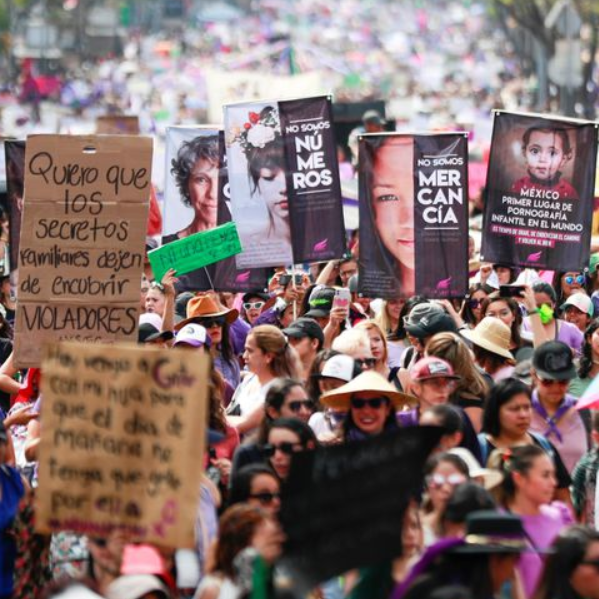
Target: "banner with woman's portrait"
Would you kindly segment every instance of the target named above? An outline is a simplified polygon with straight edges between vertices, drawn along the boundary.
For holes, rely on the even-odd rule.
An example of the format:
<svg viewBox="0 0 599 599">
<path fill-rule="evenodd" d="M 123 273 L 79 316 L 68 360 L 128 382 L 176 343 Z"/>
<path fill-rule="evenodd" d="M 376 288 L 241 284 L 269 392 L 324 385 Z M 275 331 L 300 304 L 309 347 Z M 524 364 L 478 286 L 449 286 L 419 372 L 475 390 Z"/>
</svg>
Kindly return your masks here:
<svg viewBox="0 0 599 599">
<path fill-rule="evenodd" d="M 481 254 L 481 258 L 489 262 L 562 271 L 579 270 L 588 264 L 589 255 L 597 153 L 597 127 L 592 122 L 530 114 L 517 114 L 497 111 L 495 115 L 488 173 Z"/>
<path fill-rule="evenodd" d="M 318 97 L 298 100 L 245 103 L 225 106 L 225 127 L 232 211 L 244 251 L 236 257 L 238 267 L 287 265 L 341 258 L 346 249 L 342 202 L 330 98 Z"/>
<path fill-rule="evenodd" d="M 166 142 L 166 174 L 164 207 L 163 244 L 187 237 L 196 233 L 213 229 L 217 226 L 232 221 L 229 206 L 229 192 L 223 131 L 213 127 L 168 127 Z M 236 269 L 234 256 L 178 277 L 177 291 L 200 291 L 212 289 L 220 291 L 243 292 L 253 290 L 264 290 L 267 284 L 266 272 L 262 269 Z"/>
<path fill-rule="evenodd" d="M 360 212 L 359 291 L 364 297 L 406 298 L 416 294 L 437 298 L 461 297 L 466 293 L 468 284 L 468 225 L 467 136 L 460 133 L 447 133 L 431 135 L 413 135 L 390 133 L 362 135 L 359 140 L 359 208 Z"/>
</svg>

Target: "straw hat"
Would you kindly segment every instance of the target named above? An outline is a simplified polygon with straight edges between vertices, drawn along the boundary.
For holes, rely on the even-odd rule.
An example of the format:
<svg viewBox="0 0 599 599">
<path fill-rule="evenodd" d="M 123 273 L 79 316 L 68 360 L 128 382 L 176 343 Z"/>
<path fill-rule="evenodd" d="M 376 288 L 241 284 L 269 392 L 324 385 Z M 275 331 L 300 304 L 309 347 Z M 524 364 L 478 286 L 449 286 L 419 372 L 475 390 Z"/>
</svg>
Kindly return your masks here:
<svg viewBox="0 0 599 599">
<path fill-rule="evenodd" d="M 511 339 L 511 331 L 509 327 L 499 319 L 494 317 L 484 317 L 474 330 L 464 330 L 460 331 L 463 336 L 474 344 L 490 352 L 509 359 L 514 360 L 514 356 L 509 350 Z"/>
<path fill-rule="evenodd" d="M 456 447 L 449 450 L 448 453 L 455 455 L 462 459 L 467 465 L 469 473 L 471 479 L 482 479 L 482 486 L 488 490 L 492 489 L 500 484 L 503 480 L 503 475 L 497 470 L 485 468 L 482 468 L 474 456 L 468 449 L 461 447 Z"/>
<path fill-rule="evenodd" d="M 417 399 L 399 391 L 380 374 L 370 370 L 362 373 L 346 384 L 334 390 L 329 391 L 321 396 L 321 403 L 326 406 L 336 410 L 348 410 L 350 406 L 350 400 L 352 396 L 359 393 L 362 396 L 379 397 L 383 396 L 388 398 L 396 409 L 404 407 L 406 404 L 411 405 L 417 405 Z"/>
<path fill-rule="evenodd" d="M 238 318 L 239 312 L 235 309 L 227 309 L 223 310 L 209 294 L 198 294 L 188 301 L 186 310 L 187 314 L 187 318 L 181 321 L 175 325 L 175 330 L 179 330 L 187 324 L 197 322 L 201 319 L 219 317 L 225 317 L 227 323 L 231 324 Z"/>
</svg>

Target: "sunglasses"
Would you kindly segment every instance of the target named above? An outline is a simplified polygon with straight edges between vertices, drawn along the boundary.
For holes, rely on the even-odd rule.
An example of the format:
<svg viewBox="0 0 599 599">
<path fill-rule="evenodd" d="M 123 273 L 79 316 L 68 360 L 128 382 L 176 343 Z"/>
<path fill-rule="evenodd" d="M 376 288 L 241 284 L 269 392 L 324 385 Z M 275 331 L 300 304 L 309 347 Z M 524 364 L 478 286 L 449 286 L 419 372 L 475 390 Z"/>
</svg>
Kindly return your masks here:
<svg viewBox="0 0 599 599">
<path fill-rule="evenodd" d="M 265 304 L 265 302 L 263 301 L 258 301 L 256 302 L 247 302 L 243 304 L 244 309 L 247 311 L 254 309 L 258 310 L 262 308 Z"/>
<path fill-rule="evenodd" d="M 577 275 L 576 277 L 570 276 L 566 276 L 564 279 L 565 283 L 569 285 L 576 283 L 579 285 L 583 285 L 585 282 L 585 276 L 583 275 Z"/>
<path fill-rule="evenodd" d="M 367 358 L 363 359 L 355 359 L 355 363 L 362 369 L 369 369 L 373 368 L 376 364 L 376 358 Z"/>
<path fill-rule="evenodd" d="M 438 474 L 433 474 L 426 477 L 426 482 L 429 487 L 438 489 L 447 484 L 454 487 L 462 483 L 467 479 L 461 474 L 452 474 L 447 476 L 437 473 Z"/>
<path fill-rule="evenodd" d="M 298 400 L 290 401 L 288 406 L 291 411 L 295 413 L 299 413 L 302 407 L 303 407 L 312 412 L 314 408 L 314 401 L 307 399 L 305 400 Z"/>
<path fill-rule="evenodd" d="M 226 319 L 223 317 L 213 317 L 209 318 L 203 319 L 202 318 L 201 323 L 206 329 L 211 328 L 215 326 L 222 327 L 226 323 Z"/>
<path fill-rule="evenodd" d="M 555 380 L 539 379 L 540 383 L 544 386 L 548 387 L 553 385 L 566 386 L 568 385 L 570 381 L 568 380 Z"/>
<path fill-rule="evenodd" d="M 599 572 L 599 559 L 594 559 L 596 560 L 585 560 L 581 562 L 580 561 L 580 565 L 588 565 L 594 567 L 597 572 Z"/>
<path fill-rule="evenodd" d="M 481 306 L 482 302 L 482 300 L 476 299 L 468 299 L 467 302 L 467 306 L 472 309 L 476 309 Z"/>
<path fill-rule="evenodd" d="M 351 398 L 351 406 L 356 409 L 362 409 L 367 406 L 374 409 L 378 409 L 382 406 L 388 404 L 388 399 L 385 397 L 378 398 L 365 399 L 357 398 Z"/>
<path fill-rule="evenodd" d="M 273 444 L 264 444 L 262 451 L 264 456 L 268 458 L 273 457 L 277 450 L 287 455 L 291 455 L 301 450 L 302 448 L 300 444 L 296 444 L 287 442 L 283 442 L 277 445 Z"/>
<path fill-rule="evenodd" d="M 281 493 L 263 492 L 259 493 L 251 494 L 248 496 L 251 498 L 257 499 L 261 504 L 266 505 L 270 504 L 276 499 L 281 499 Z"/>
</svg>

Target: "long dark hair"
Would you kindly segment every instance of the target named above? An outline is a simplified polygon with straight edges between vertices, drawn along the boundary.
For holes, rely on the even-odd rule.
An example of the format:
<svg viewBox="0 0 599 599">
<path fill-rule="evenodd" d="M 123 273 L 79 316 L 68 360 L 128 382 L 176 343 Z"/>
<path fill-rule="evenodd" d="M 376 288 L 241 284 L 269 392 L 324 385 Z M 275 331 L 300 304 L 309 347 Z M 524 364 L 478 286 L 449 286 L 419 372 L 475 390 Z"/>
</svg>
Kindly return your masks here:
<svg viewBox="0 0 599 599">
<path fill-rule="evenodd" d="M 482 423 L 482 431 L 494 437 L 499 436 L 501 431 L 500 412 L 501 407 L 508 402 L 515 396 L 519 394 L 524 394 L 532 401 L 530 388 L 523 382 L 515 378 L 511 377 L 500 381 L 492 387 L 486 399 L 484 407 Z"/>
<path fill-rule="evenodd" d="M 264 416 L 258 434 L 257 441 L 260 445 L 266 442 L 273 419 L 269 414 L 268 409 L 270 407 L 280 413 L 281 408 L 283 405 L 287 396 L 293 388 L 298 386 L 303 388 L 304 386 L 302 382 L 296 379 L 286 378 L 281 377 L 274 380 L 269 388 L 265 398 L 264 411 Z"/>
<path fill-rule="evenodd" d="M 237 503 L 245 502 L 250 498 L 252 481 L 259 475 L 265 475 L 270 476 L 279 483 L 279 479 L 273 469 L 268 465 L 264 463 L 248 464 L 240 469 L 231 480 L 231 484 L 228 499 L 227 508 Z"/>
<path fill-rule="evenodd" d="M 479 291 L 483 291 L 487 296 L 496 291 L 492 287 L 486 284 L 481 283 L 477 283 L 469 288 L 468 293 L 468 298 L 464 302 L 463 307 L 461 313 L 462 318 L 465 323 L 469 324 L 476 325 L 477 323 L 475 316 L 469 304 L 469 301 L 472 297 L 472 295 Z M 482 308 L 482 303 L 486 298 L 481 301 L 481 310 Z"/>
<path fill-rule="evenodd" d="M 511 339 L 514 345 L 519 348 L 524 344 L 521 335 L 521 327 L 523 319 L 518 303 L 512 298 L 501 297 L 497 294 L 493 293 L 483 300 L 481 304 L 482 317 L 484 318 L 487 314 L 487 310 L 491 304 L 500 301 L 505 303 L 513 314 L 514 318 L 511 327 Z"/>
<path fill-rule="evenodd" d="M 594 319 L 589 325 L 585 331 L 584 335 L 584 339 L 578 371 L 578 376 L 583 379 L 588 377 L 593 367 L 592 346 L 591 339 L 593 334 L 599 327 L 599 319 Z"/>
<path fill-rule="evenodd" d="M 588 547 L 591 543 L 599 542 L 599 531 L 593 530 L 587 526 L 575 525 L 562 532 L 554 541 L 552 545 L 553 552 L 546 559 L 544 569 L 535 594 L 532 599 L 582 599 L 581 595 L 574 590 L 570 581 L 575 569 L 580 565 L 584 558 Z"/>
<path fill-rule="evenodd" d="M 591 295 L 593 291 L 592 286 L 592 279 L 587 271 L 573 269 L 566 271 L 555 271 L 552 283 L 554 289 L 556 293 L 556 307 L 558 307 L 567 299 L 564 294 L 562 287 L 562 279 L 567 272 L 575 272 L 584 277 L 584 281 L 581 286 L 582 292 Z"/>
</svg>

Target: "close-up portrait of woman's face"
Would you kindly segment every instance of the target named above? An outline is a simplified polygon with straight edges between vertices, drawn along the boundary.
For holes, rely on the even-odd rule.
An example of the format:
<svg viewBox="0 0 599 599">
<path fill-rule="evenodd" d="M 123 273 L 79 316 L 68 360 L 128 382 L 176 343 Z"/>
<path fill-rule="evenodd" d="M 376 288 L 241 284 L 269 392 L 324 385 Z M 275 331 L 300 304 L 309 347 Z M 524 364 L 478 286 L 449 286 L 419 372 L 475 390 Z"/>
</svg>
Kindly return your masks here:
<svg viewBox="0 0 599 599">
<path fill-rule="evenodd" d="M 414 212 L 413 153 L 413 139 L 409 137 L 395 137 L 384 141 L 375 154 L 372 172 L 371 200 L 376 230 L 384 246 L 403 267 L 413 270 L 415 265 Z"/>
<path fill-rule="evenodd" d="M 258 187 L 268 209 L 270 213 L 281 218 L 287 219 L 289 215 L 289 208 L 286 183 L 285 172 L 280 168 L 274 165 L 262 167 L 259 172 L 259 176 Z"/>
<path fill-rule="evenodd" d="M 204 220 L 213 222 L 216 227 L 218 207 L 219 171 L 218 165 L 204 158 L 200 158 L 195 164 L 190 174 L 188 185 L 188 191 L 191 205 L 195 212 L 198 212 L 204 215 Z"/>
</svg>

